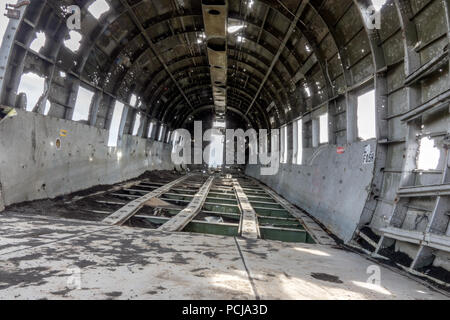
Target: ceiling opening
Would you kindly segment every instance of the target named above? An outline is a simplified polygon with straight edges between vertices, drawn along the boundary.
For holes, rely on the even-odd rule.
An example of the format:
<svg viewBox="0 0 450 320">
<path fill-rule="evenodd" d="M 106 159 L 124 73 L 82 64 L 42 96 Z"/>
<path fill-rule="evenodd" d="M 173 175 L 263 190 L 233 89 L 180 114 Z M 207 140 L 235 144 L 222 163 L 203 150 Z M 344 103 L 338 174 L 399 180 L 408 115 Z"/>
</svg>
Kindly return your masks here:
<svg viewBox="0 0 450 320">
<path fill-rule="evenodd" d="M 108 3 L 104 0 L 96 0 L 88 7 L 88 11 L 97 19 L 99 19 L 102 15 L 110 10 L 110 7 Z"/>
</svg>

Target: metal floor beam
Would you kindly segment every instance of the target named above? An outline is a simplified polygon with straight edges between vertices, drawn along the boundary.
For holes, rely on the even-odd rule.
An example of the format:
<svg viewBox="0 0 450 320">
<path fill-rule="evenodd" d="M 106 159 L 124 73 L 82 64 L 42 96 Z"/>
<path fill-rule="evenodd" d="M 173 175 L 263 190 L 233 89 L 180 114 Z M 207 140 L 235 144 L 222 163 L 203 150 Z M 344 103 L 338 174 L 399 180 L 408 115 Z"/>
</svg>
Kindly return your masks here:
<svg viewBox="0 0 450 320">
<path fill-rule="evenodd" d="M 293 216 L 300 220 L 302 224 L 306 230 L 317 243 L 323 245 L 335 245 L 336 243 L 327 232 L 324 231 L 313 219 L 286 200 L 273 191 L 267 187 L 257 182 L 261 188 L 275 200 L 287 211 Z"/>
<path fill-rule="evenodd" d="M 200 189 L 198 193 L 194 196 L 192 200 L 185 209 L 184 209 L 178 214 L 160 227 L 159 226 L 158 230 L 163 231 L 172 231 L 170 232 L 180 231 L 189 224 L 201 210 L 205 202 L 214 180 L 214 176 L 211 176 Z"/>
<path fill-rule="evenodd" d="M 239 183 L 237 179 L 233 179 L 233 187 L 234 187 L 241 211 L 240 234 L 243 238 L 256 239 L 261 238 L 258 225 L 258 221 L 256 213 Z"/>
<path fill-rule="evenodd" d="M 109 216 L 103 220 L 104 223 L 112 225 L 121 225 L 134 215 L 145 203 L 153 198 L 159 197 L 164 193 L 168 192 L 171 188 L 190 177 L 190 175 L 186 175 L 167 184 L 157 189 L 152 191 L 141 197 L 129 203 Z"/>
</svg>

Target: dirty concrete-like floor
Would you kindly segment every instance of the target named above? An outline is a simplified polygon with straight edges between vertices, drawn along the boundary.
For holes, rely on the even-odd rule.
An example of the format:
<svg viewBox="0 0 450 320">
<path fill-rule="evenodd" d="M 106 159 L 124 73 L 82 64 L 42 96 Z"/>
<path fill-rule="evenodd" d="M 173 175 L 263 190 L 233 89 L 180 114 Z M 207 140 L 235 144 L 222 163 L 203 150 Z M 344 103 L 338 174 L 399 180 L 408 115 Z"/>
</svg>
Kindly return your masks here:
<svg viewBox="0 0 450 320">
<path fill-rule="evenodd" d="M 164 233 L 153 230 L 106 226 L 100 223 L 39 216 L 26 216 L 15 213 L 0 215 L 0 299 L 259 299 L 445 299 L 446 297 L 408 278 L 380 266 L 381 286 L 368 284 L 368 269 L 373 263 L 356 254 L 332 247 L 307 244 L 292 244 L 279 242 L 183 233 Z"/>
</svg>

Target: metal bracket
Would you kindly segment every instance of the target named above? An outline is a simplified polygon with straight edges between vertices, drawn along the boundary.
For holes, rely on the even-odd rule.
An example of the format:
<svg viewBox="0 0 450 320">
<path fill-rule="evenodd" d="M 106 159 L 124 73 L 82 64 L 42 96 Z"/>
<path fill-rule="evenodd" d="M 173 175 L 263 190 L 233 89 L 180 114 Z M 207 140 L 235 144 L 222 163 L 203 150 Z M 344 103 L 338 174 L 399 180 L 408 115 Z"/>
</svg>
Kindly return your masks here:
<svg viewBox="0 0 450 320">
<path fill-rule="evenodd" d="M 444 138 L 442 142 L 444 147 L 444 148 L 449 149 L 450 147 L 450 134 L 447 134 Z"/>
<path fill-rule="evenodd" d="M 18 9 L 22 7 L 30 4 L 30 1 L 22 1 L 16 4 L 6 4 L 6 8 L 5 6 L 7 12 L 3 15 L 11 19 L 19 20 L 21 15 L 21 11 Z"/>
</svg>

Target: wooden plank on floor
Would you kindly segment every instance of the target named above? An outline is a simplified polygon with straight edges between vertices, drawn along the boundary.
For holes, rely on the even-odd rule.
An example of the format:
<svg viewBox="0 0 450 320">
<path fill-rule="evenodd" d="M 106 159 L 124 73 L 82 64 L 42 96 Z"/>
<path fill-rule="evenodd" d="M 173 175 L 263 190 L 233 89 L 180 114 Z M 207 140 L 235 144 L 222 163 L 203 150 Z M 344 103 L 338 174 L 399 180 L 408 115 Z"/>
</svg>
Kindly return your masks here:
<svg viewBox="0 0 450 320">
<path fill-rule="evenodd" d="M 195 217 L 201 210 L 205 202 L 214 180 L 214 176 L 208 177 L 208 179 L 185 209 L 184 209 L 170 220 L 159 228 L 158 230 L 171 232 L 180 231 L 195 218 Z"/>
<path fill-rule="evenodd" d="M 157 189 L 150 192 L 145 195 L 134 200 L 112 214 L 103 220 L 104 223 L 114 225 L 121 225 L 124 223 L 135 214 L 137 213 L 137 211 L 145 205 L 145 203 L 154 198 L 158 197 L 167 192 L 173 187 L 178 184 L 190 177 L 188 174 L 167 184 Z"/>
<path fill-rule="evenodd" d="M 261 237 L 258 225 L 258 221 L 256 213 L 249 200 L 247 196 L 240 185 L 237 179 L 233 179 L 233 185 L 239 204 L 241 211 L 240 235 L 245 238 L 253 239 L 257 239 Z"/>
</svg>

